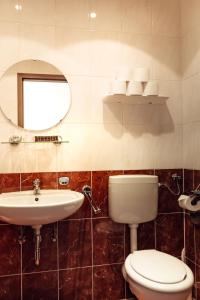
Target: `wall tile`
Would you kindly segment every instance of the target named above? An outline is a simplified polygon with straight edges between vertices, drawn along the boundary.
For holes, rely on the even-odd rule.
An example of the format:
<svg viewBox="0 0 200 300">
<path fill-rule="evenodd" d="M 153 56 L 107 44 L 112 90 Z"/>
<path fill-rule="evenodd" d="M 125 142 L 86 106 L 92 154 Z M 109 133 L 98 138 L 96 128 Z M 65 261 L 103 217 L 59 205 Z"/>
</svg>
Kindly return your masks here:
<svg viewBox="0 0 200 300">
<path fill-rule="evenodd" d="M 194 187 L 194 174 L 193 170 L 190 170 L 184 169 L 184 192 L 190 192 Z"/>
<path fill-rule="evenodd" d="M 182 212 L 182 210 L 179 206 L 177 201 L 178 197 L 177 195 L 172 195 L 169 190 L 164 186 L 160 186 L 162 187 L 159 187 L 158 208 L 159 213 Z M 173 191 L 177 193 L 178 191 L 176 183 L 173 180 L 171 176 L 176 173 L 177 174 L 181 176 L 183 176 L 182 170 L 175 169 L 173 170 L 167 169 L 169 170 L 156 170 L 155 173 L 159 178 L 159 183 L 163 183 L 168 185 Z M 180 188 L 182 192 L 182 187 L 183 185 L 182 180 L 180 183 Z"/>
<path fill-rule="evenodd" d="M 123 171 L 93 171 L 92 174 L 92 184 L 93 198 L 97 206 L 101 209 L 101 213 L 97 215 L 93 214 L 93 217 L 107 217 L 108 215 L 108 186 L 109 176 L 118 175 L 123 174 Z"/>
<path fill-rule="evenodd" d="M 132 32 L 140 34 L 151 34 L 151 1 L 147 0 L 143 0 L 139 1 L 135 0 L 126 0 L 125 3 L 125 15 L 123 25 L 123 31 L 128 32 Z"/>
<path fill-rule="evenodd" d="M 55 3 L 55 24 L 58 25 L 65 25 L 70 29 L 75 28 L 79 28 L 83 29 L 85 28 L 89 28 L 89 17 L 88 15 L 89 11 L 88 2 L 87 0 L 79 1 L 81 0 L 76 0 L 72 2 L 68 0 L 56 0 Z"/>
<path fill-rule="evenodd" d="M 119 299 L 123 299 L 125 295 L 124 292 L 124 286 L 125 282 L 124 281 L 121 270 L 122 265 L 109 265 L 107 266 L 102 266 L 94 267 L 94 275 L 93 279 L 94 285 L 94 299 L 103 300 L 107 299 L 114 300 Z"/>
<path fill-rule="evenodd" d="M 19 48 L 20 56 L 21 60 L 33 58 L 51 62 L 54 53 L 53 50 L 54 48 L 55 30 L 54 26 L 41 25 L 37 24 L 26 24 L 26 27 L 22 22 L 19 26 L 19 34 L 20 44 Z"/>
<path fill-rule="evenodd" d="M 59 268 L 62 269 L 90 266 L 92 265 L 92 251 L 91 228 L 91 220 L 69 220 L 65 221 L 59 222 L 58 230 L 59 252 Z"/>
<path fill-rule="evenodd" d="M 180 54 L 179 54 L 181 50 L 180 47 L 180 39 L 178 38 L 173 38 L 162 36 L 159 37 L 159 43 L 158 41 L 158 37 L 154 36 L 152 41 L 153 45 L 152 51 L 154 59 L 153 66 L 153 78 L 161 80 L 180 80 L 181 78 L 181 65 Z"/>
<path fill-rule="evenodd" d="M 150 249 L 154 249 L 155 247 L 155 226 L 154 221 L 150 221 L 152 222 L 148 222 L 140 224 L 139 223 L 138 232 L 138 249 L 141 250 Z"/>
<path fill-rule="evenodd" d="M 185 253 L 186 257 L 195 263 L 195 228 L 194 224 L 192 224 L 190 217 L 188 214 L 185 214 Z"/>
<path fill-rule="evenodd" d="M 52 300 L 57 300 L 58 298 L 58 272 L 53 272 L 33 273 L 31 274 L 23 275 L 23 299 L 27 299 L 34 300 L 38 299 L 45 300 L 47 299 Z"/>
<path fill-rule="evenodd" d="M 197 161 L 199 166 L 198 157 L 196 154 L 199 149 L 198 142 L 196 141 L 195 143 L 195 139 L 198 139 L 197 128 L 196 123 L 190 123 L 183 125 L 183 167 L 186 169 L 193 169 L 194 167 L 197 168 Z M 190 133 L 192 132 L 193 134 Z"/>
<path fill-rule="evenodd" d="M 53 270 L 57 270 L 58 266 L 57 257 L 57 242 L 53 242 L 52 240 L 53 236 L 54 224 L 48 224 L 50 225 L 46 225 L 41 228 L 41 237 L 42 239 L 40 245 L 40 264 L 39 266 L 35 266 L 35 243 L 34 230 L 30 227 L 26 227 L 24 231 L 25 238 L 26 240 L 22 247 L 22 269 L 23 273 L 35 272 Z M 55 225 L 56 233 L 57 235 L 57 225 L 55 222 Z"/>
<path fill-rule="evenodd" d="M 88 75 L 89 73 L 90 60 L 89 53 L 89 44 L 90 36 L 89 32 L 85 30 L 73 29 L 69 30 L 69 27 L 65 26 L 55 26 L 55 54 L 56 62 L 61 68 L 64 74 L 79 75 Z"/>
<path fill-rule="evenodd" d="M 59 181 L 58 184 L 58 188 L 61 189 L 69 189 L 74 190 L 80 192 L 82 192 L 82 189 L 84 185 L 88 185 L 91 186 L 91 172 L 58 172 L 58 178 L 61 177 L 69 177 L 69 184 L 65 186 L 59 185 Z M 68 218 L 69 219 L 91 218 L 91 207 L 89 202 L 88 199 L 85 198 L 84 202 L 80 209 Z"/>
<path fill-rule="evenodd" d="M 113 76 L 117 65 L 120 60 L 121 51 L 120 36 L 119 32 L 109 31 L 95 31 L 91 30 L 89 37 L 89 74 L 93 76 L 105 76 L 103 77 Z"/>
<path fill-rule="evenodd" d="M 0 228 L 0 237 L 1 235 L 0 244 L 0 273 L 1 277 L 2 275 L 19 274 L 21 271 L 21 248 L 18 241 L 19 235 L 19 227 L 11 225 L 1 225 Z"/>
<path fill-rule="evenodd" d="M 1 39 L 0 40 L 1 56 L 0 60 L 1 70 L 5 70 L 19 59 L 19 49 L 20 45 L 19 36 L 19 25 L 18 23 L 10 22 L 1 22 L 0 25 L 0 35 Z"/>
<path fill-rule="evenodd" d="M 16 276 L 0 277 L 0 299 L 3 300 L 21 300 L 21 276 L 17 275 Z"/>
<path fill-rule="evenodd" d="M 198 0 L 192 0 L 189 2 L 186 0 L 182 0 L 181 3 L 182 24 L 182 35 L 186 35 L 186 34 L 191 32 L 194 28 L 199 27 L 200 23 L 199 20 L 199 16 L 200 4 Z"/>
<path fill-rule="evenodd" d="M 157 130 L 155 126 L 151 124 L 148 126 L 136 126 L 132 124 L 126 124 L 124 129 L 123 138 L 123 158 L 124 162 L 123 167 L 125 169 L 131 170 L 138 169 L 155 169 L 155 164 L 156 158 L 158 154 L 157 151 L 158 147 L 157 142 Z"/>
<path fill-rule="evenodd" d="M 127 175 L 137 175 L 137 174 L 141 175 L 145 174 L 143 175 L 154 175 L 154 170 L 124 170 L 124 174 Z"/>
<path fill-rule="evenodd" d="M 60 127 L 59 131 L 59 135 L 63 136 L 63 140 L 69 141 L 69 143 L 64 144 L 63 143 L 61 147 L 57 148 L 57 168 L 59 172 L 66 171 L 66 170 L 71 171 L 86 171 L 92 169 L 92 161 L 91 157 L 93 149 L 94 137 L 93 135 L 94 131 L 92 124 L 76 124 L 64 124 Z"/>
<path fill-rule="evenodd" d="M 92 300 L 92 268 L 78 268 L 74 269 L 69 269 L 64 271 L 60 271 L 59 274 L 59 299 L 62 300 L 75 300 L 73 299 L 80 300 Z"/>
<path fill-rule="evenodd" d="M 0 177 L 0 188 L 1 192 L 5 193 L 9 192 L 13 192 L 21 190 L 20 189 L 20 174 L 1 174 Z"/>
<path fill-rule="evenodd" d="M 22 5 L 21 21 L 27 24 L 27 23 L 36 24 L 40 24 L 53 25 L 54 23 L 54 13 L 55 9 L 54 4 L 54 0 L 47 0 L 41 1 L 37 0 L 32 3 L 33 2 L 23 2 Z"/>
<path fill-rule="evenodd" d="M 102 218 L 100 219 L 93 219 L 93 261 L 94 265 L 99 265 L 117 263 L 122 263 L 124 260 L 124 225 L 113 222 L 111 220 Z"/>
<path fill-rule="evenodd" d="M 156 248 L 157 250 L 165 252 L 174 256 L 179 257 L 181 256 L 181 252 L 184 246 L 183 231 L 183 214 L 181 213 L 176 213 L 172 214 L 159 214 L 156 220 Z M 173 232 L 173 236 L 172 238 L 172 234 Z"/>
<path fill-rule="evenodd" d="M 57 187 L 57 173 L 53 172 L 45 172 L 41 173 L 22 173 L 21 176 L 21 190 L 33 190 L 33 182 L 36 178 L 40 179 L 40 185 L 41 189 L 56 189 Z"/>
<path fill-rule="evenodd" d="M 196 269 L 195 271 L 196 267 L 195 264 L 190 261 L 191 260 L 186 259 L 186 263 L 189 267 L 190 268 L 194 275 L 194 279 L 196 282 Z M 196 284 L 193 285 L 192 296 L 195 297 L 193 298 L 198 300 L 196 297 Z"/>
<path fill-rule="evenodd" d="M 199 49 L 200 43 L 199 32 L 200 28 L 196 28 L 193 30 L 188 34 L 182 38 L 182 45 L 181 49 L 182 59 L 182 70 L 183 78 L 186 78 L 196 74 L 199 72 L 200 60 L 200 53 Z"/>
<path fill-rule="evenodd" d="M 125 7 L 124 0 L 122 3 L 120 0 L 114 1 L 98 0 L 94 2 L 93 0 L 89 0 L 89 11 L 87 12 L 96 12 L 97 17 L 93 19 L 91 17 L 90 20 L 90 28 L 97 30 L 112 31 L 120 31 L 122 28 L 122 24 L 125 11 Z"/>
<path fill-rule="evenodd" d="M 200 242 L 200 232 L 198 224 L 196 227 L 195 225 L 195 246 L 196 260 L 195 259 L 196 264 L 200 266 L 200 256 L 199 252 Z"/>
<path fill-rule="evenodd" d="M 180 27 L 181 23 L 180 12 L 180 1 L 176 0 L 172 0 L 165 2 L 161 0 L 153 0 L 152 3 L 152 28 L 153 34 L 165 35 L 169 36 L 178 37 L 180 36 Z"/>
</svg>

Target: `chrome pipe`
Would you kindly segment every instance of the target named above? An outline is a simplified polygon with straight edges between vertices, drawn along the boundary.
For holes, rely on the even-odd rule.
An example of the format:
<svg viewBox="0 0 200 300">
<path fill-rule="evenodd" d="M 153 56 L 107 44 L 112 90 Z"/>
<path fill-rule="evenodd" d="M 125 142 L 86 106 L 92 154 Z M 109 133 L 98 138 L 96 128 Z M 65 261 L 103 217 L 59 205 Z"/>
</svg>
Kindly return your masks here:
<svg viewBox="0 0 200 300">
<path fill-rule="evenodd" d="M 82 191 L 84 195 L 88 200 L 94 213 L 94 214 L 98 214 L 101 213 L 101 210 L 97 205 L 94 200 L 92 196 L 92 190 L 90 186 L 86 185 L 84 185 L 82 189 Z"/>
</svg>

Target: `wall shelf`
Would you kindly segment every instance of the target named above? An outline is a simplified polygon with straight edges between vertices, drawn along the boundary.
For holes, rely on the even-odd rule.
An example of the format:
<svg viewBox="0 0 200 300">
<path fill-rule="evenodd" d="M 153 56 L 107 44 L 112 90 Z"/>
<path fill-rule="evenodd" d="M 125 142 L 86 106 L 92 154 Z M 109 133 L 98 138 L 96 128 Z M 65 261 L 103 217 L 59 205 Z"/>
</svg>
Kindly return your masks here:
<svg viewBox="0 0 200 300">
<path fill-rule="evenodd" d="M 106 103 L 113 103 L 132 104 L 148 104 L 165 104 L 167 99 L 170 97 L 164 96 L 143 96 L 138 95 L 128 96 L 120 94 L 115 94 L 113 95 L 107 95 L 104 99 L 103 101 Z"/>
<path fill-rule="evenodd" d="M 51 141 L 47 141 L 49 142 L 44 141 L 38 142 L 33 141 L 27 142 L 29 141 L 25 142 L 27 141 L 22 141 L 18 143 L 14 143 L 7 141 L 2 141 L 1 144 L 9 144 L 13 145 L 26 144 L 55 144 L 57 145 L 65 143 L 69 143 L 69 141 L 53 141 L 55 142 Z"/>
</svg>

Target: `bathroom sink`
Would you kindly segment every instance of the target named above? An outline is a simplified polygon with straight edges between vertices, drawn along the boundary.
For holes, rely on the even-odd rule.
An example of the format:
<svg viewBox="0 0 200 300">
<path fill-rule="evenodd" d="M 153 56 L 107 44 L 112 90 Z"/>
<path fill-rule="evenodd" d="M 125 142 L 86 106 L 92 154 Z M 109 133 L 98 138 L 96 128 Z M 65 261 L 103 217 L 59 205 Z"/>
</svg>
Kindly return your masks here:
<svg viewBox="0 0 200 300">
<path fill-rule="evenodd" d="M 0 219 L 8 223 L 19 225 L 28 225 L 32 226 L 37 225 L 42 225 L 54 222 L 65 218 L 71 215 L 80 208 L 84 200 L 84 195 L 78 192 L 70 190 L 41 190 L 39 195 L 34 195 L 32 190 L 28 191 L 22 191 L 18 192 L 4 193 L 0 194 Z"/>
</svg>

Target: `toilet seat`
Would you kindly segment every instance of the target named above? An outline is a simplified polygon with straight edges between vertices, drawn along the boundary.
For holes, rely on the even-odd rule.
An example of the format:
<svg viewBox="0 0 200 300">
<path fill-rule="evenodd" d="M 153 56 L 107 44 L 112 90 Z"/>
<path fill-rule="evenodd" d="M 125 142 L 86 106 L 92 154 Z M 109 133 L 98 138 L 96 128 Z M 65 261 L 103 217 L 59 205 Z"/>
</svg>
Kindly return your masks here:
<svg viewBox="0 0 200 300">
<path fill-rule="evenodd" d="M 180 282 L 184 280 L 187 274 L 184 264 L 178 259 L 172 256 L 159 251 L 153 250 L 144 250 L 140 251 L 135 251 L 131 256 L 130 262 L 132 267 L 134 271 L 145 278 L 159 283 L 168 284 L 172 284 Z M 171 271 L 176 270 L 176 273 Z"/>
<path fill-rule="evenodd" d="M 162 292 L 179 292 L 191 288 L 194 280 L 193 278 L 193 274 L 187 265 L 173 256 L 166 254 L 156 250 L 143 250 L 139 251 L 136 251 L 129 255 L 126 260 L 124 266 L 126 272 L 130 279 L 131 279 L 145 287 L 154 290 Z"/>
</svg>

